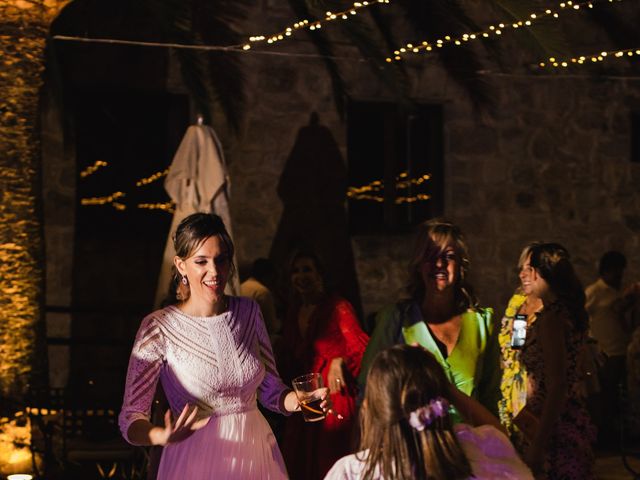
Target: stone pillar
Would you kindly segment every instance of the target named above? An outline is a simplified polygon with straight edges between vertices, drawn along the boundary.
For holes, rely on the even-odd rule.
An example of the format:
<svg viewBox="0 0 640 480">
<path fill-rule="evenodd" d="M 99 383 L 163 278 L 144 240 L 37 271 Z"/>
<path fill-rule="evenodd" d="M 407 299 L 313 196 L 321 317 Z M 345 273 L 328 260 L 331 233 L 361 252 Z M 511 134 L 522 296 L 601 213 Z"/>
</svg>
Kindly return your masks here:
<svg viewBox="0 0 640 480">
<path fill-rule="evenodd" d="M 44 50 L 50 23 L 65 3 L 49 0 L 0 0 L 0 268 L 0 397 L 10 400 L 3 403 L 6 408 L 20 403 L 30 382 L 44 384 L 46 379 L 45 330 L 42 313 L 44 276 L 43 271 L 43 239 L 41 205 L 41 181 L 38 106 L 44 66 Z"/>
</svg>

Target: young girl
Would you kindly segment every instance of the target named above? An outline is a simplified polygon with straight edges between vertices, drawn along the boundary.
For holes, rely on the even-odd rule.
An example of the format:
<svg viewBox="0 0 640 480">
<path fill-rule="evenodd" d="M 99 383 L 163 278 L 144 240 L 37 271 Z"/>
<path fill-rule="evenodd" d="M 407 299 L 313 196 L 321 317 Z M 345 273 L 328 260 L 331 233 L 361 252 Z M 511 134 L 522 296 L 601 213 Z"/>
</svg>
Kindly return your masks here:
<svg viewBox="0 0 640 480">
<path fill-rule="evenodd" d="M 362 439 L 360 452 L 339 459 L 324 480 L 387 480 L 402 479 L 433 480 L 480 479 L 533 479 L 532 475 L 518 456 L 506 436 L 500 431 L 497 419 L 478 403 L 460 392 L 449 383 L 442 368 L 434 356 L 419 346 L 397 345 L 379 353 L 374 360 L 368 375 L 366 393 L 361 412 Z M 482 426 L 475 427 L 465 424 L 453 425 L 449 410 L 453 405 L 470 422 Z"/>
</svg>

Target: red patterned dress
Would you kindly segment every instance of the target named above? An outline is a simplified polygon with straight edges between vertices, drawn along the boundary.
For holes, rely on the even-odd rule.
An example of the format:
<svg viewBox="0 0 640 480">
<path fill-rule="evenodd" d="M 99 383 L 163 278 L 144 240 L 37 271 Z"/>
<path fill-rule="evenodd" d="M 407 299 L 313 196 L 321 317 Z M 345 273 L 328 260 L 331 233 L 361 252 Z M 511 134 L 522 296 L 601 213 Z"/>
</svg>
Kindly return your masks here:
<svg viewBox="0 0 640 480">
<path fill-rule="evenodd" d="M 328 415 L 324 421 L 313 423 L 305 423 L 301 415 L 294 415 L 288 418 L 284 433 L 282 449 L 289 475 L 293 479 L 322 479 L 334 463 L 343 456 L 351 452 L 351 442 L 354 423 L 356 419 L 356 398 L 357 394 L 355 379 L 359 373 L 361 360 L 369 338 L 361 328 L 353 308 L 348 301 L 337 296 L 330 296 L 317 305 L 311 316 L 306 336 L 302 337 L 298 324 L 299 307 L 293 308 L 289 314 L 284 329 L 284 346 L 285 354 L 279 366 L 283 371 L 283 377 L 289 381 L 294 377 L 312 372 L 320 372 L 326 387 L 328 384 L 327 376 L 332 359 L 340 357 L 344 358 L 346 388 L 341 392 L 331 394 L 334 411 L 342 416 L 341 420 L 335 415 Z"/>
<path fill-rule="evenodd" d="M 581 374 L 578 365 L 580 353 L 585 341 L 585 334 L 576 331 L 567 308 L 558 302 L 545 306 L 542 312 L 538 314 L 538 320 L 530 325 L 525 344 L 520 358 L 527 371 L 528 383 L 526 404 L 533 414 L 540 418 L 546 398 L 547 390 L 542 349 L 539 339 L 539 330 L 545 314 L 553 313 L 559 321 L 564 322 L 564 328 L 559 324 L 557 328 L 558 334 L 564 331 L 566 356 L 566 374 L 567 396 L 566 402 L 549 440 L 545 454 L 544 469 L 545 478 L 549 480 L 586 480 L 594 478 L 592 470 L 594 461 L 592 444 L 595 439 L 595 431 L 584 403 Z"/>
</svg>

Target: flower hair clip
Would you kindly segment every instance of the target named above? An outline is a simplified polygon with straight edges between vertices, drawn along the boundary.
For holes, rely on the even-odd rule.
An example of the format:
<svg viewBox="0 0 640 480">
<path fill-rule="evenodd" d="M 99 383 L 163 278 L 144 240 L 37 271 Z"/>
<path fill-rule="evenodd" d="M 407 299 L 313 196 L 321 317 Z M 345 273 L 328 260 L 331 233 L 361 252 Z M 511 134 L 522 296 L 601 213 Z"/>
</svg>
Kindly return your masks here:
<svg viewBox="0 0 640 480">
<path fill-rule="evenodd" d="M 441 396 L 433 399 L 426 405 L 417 409 L 410 413 L 408 421 L 411 426 L 418 431 L 422 431 L 427 427 L 433 423 L 435 419 L 443 417 L 448 414 L 449 402 Z"/>
</svg>

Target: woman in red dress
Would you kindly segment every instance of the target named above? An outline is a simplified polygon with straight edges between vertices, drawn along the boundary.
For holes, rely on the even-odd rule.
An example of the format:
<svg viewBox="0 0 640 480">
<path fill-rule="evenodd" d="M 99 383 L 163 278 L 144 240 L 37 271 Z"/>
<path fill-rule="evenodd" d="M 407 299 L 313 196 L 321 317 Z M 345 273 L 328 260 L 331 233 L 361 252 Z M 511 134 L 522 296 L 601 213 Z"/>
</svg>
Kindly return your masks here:
<svg viewBox="0 0 640 480">
<path fill-rule="evenodd" d="M 361 360 L 369 338 L 361 328 L 352 305 L 338 295 L 326 293 L 318 257 L 311 252 L 298 252 L 292 257 L 290 277 L 294 300 L 288 313 L 284 328 L 284 351 L 280 369 L 289 381 L 297 376 L 313 372 L 321 373 L 325 386 L 329 387 L 334 414 L 328 415 L 323 421 L 304 425 L 303 418 L 287 417 L 283 440 L 283 453 L 289 474 L 292 479 L 322 479 L 335 461 L 351 451 L 351 439 L 356 416 L 356 378 L 359 372 Z"/>
</svg>

